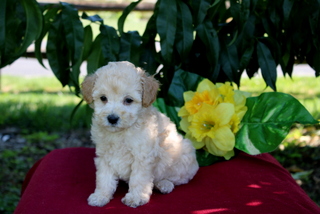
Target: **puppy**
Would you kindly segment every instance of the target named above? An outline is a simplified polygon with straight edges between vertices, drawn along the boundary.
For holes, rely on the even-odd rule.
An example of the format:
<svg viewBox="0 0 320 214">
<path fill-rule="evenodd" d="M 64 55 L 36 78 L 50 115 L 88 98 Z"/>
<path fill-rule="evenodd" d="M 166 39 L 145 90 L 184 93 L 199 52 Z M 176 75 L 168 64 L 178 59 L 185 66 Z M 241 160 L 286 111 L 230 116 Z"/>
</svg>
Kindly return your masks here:
<svg viewBox="0 0 320 214">
<path fill-rule="evenodd" d="M 128 206 L 135 207 L 148 203 L 154 186 L 162 193 L 170 193 L 176 185 L 184 184 L 194 177 L 199 167 L 196 160 L 195 151 L 190 141 L 178 134 L 175 125 L 163 114 L 159 112 L 151 105 L 156 98 L 159 85 L 157 81 L 139 68 L 128 62 L 111 62 L 106 66 L 102 67 L 93 74 L 86 77 L 82 85 L 82 90 L 85 101 L 94 109 L 91 132 L 93 142 L 96 144 L 96 156 L 94 160 L 96 168 L 96 190 L 87 198 L 90 206 L 103 206 L 111 200 L 116 189 L 119 178 L 129 183 L 129 191 L 121 201 Z"/>
</svg>

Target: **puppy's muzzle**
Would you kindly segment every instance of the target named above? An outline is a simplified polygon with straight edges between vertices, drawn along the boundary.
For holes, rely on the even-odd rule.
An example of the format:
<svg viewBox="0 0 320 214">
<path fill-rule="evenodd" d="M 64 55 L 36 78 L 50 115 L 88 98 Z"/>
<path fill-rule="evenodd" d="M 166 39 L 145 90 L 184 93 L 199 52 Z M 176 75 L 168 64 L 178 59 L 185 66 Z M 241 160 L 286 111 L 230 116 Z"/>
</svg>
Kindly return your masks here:
<svg viewBox="0 0 320 214">
<path fill-rule="evenodd" d="M 108 116 L 107 115 L 107 119 L 110 124 L 114 126 L 115 125 L 117 124 L 119 120 L 119 116 L 115 115 L 116 114 L 112 114 Z"/>
</svg>

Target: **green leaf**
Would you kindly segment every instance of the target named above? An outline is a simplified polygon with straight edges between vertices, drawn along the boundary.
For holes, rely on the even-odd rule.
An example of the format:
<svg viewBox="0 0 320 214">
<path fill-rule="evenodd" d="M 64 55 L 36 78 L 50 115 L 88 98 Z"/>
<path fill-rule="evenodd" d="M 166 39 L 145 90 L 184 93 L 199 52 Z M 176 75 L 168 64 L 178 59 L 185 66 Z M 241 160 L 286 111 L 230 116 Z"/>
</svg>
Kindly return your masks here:
<svg viewBox="0 0 320 214">
<path fill-rule="evenodd" d="M 248 19 L 246 21 L 243 26 L 243 28 L 237 40 L 241 45 L 238 46 L 240 46 L 242 50 L 246 49 L 250 46 L 254 46 L 253 45 L 252 39 L 253 40 L 255 36 L 256 20 L 256 16 L 254 15 L 250 15 Z"/>
<path fill-rule="evenodd" d="M 1 12 L 0 19 L 0 68 L 10 64 L 26 52 L 27 48 L 32 44 L 32 42 L 38 38 L 41 32 L 42 24 L 42 14 L 38 4 L 35 0 L 14 0 L 10 1 L 2 1 L 1 3 L 0 10 L 5 10 L 5 12 Z"/>
<path fill-rule="evenodd" d="M 320 43 L 319 38 L 318 31 L 320 28 L 320 10 L 315 9 L 309 16 L 308 19 L 313 40 L 313 44 L 319 51 L 320 47 Z M 320 1 L 316 2 L 312 2 L 315 4 L 314 8 L 320 8 Z"/>
<path fill-rule="evenodd" d="M 217 163 L 223 161 L 225 161 L 225 159 L 226 158 L 222 157 L 215 156 L 206 151 L 202 149 L 198 149 L 200 150 L 196 150 L 196 155 L 197 161 L 200 167 L 212 165 L 212 164 Z"/>
<path fill-rule="evenodd" d="M 242 0 L 241 5 L 241 11 L 240 20 L 241 26 L 247 21 L 250 15 L 250 1 L 252 0 Z"/>
<path fill-rule="evenodd" d="M 122 61 L 129 61 L 136 65 L 137 67 L 139 64 L 140 55 L 141 49 L 140 51 L 141 42 L 141 38 L 138 32 L 136 31 L 130 31 L 127 33 L 123 33 L 120 39 L 120 47 L 119 60 Z"/>
<path fill-rule="evenodd" d="M 156 20 L 157 30 L 161 40 L 160 42 L 161 48 L 161 54 L 164 60 L 164 63 L 169 64 L 170 64 L 172 60 L 174 42 L 175 40 L 176 29 L 177 19 L 176 13 L 177 15 L 177 0 L 161 0 L 159 5 L 159 9 L 157 18 Z"/>
<path fill-rule="evenodd" d="M 157 34 L 156 21 L 157 14 L 158 12 L 157 8 L 158 6 L 158 1 L 155 6 L 155 10 L 154 13 L 151 17 L 148 22 L 145 30 L 142 36 L 141 52 L 140 61 L 140 66 L 144 69 L 150 74 L 155 74 L 159 65 L 159 60 L 158 60 L 160 53 L 159 55 L 156 51 L 155 42 L 156 44 L 155 38 Z"/>
<path fill-rule="evenodd" d="M 248 109 L 241 122 L 241 127 L 239 131 L 236 135 L 236 148 L 252 155 L 263 153 L 270 152 L 277 148 L 289 132 L 291 127 L 294 123 L 309 124 L 320 124 L 311 115 L 300 102 L 290 95 L 277 92 L 270 92 L 268 93 L 264 93 L 257 97 L 253 97 L 247 98 L 246 105 Z"/>
<path fill-rule="evenodd" d="M 249 63 L 254 50 L 254 46 L 252 45 L 248 47 L 242 55 L 240 61 L 239 69 L 241 72 L 247 67 Z"/>
<path fill-rule="evenodd" d="M 81 17 L 83 19 L 90 20 L 88 21 L 95 22 L 101 22 L 99 23 L 103 24 L 103 20 L 100 16 L 96 14 L 91 16 L 88 16 L 84 11 Z"/>
<path fill-rule="evenodd" d="M 101 33 L 102 37 L 101 42 L 102 53 L 107 63 L 111 61 L 117 61 L 120 48 L 120 40 L 116 31 L 114 28 L 106 25 L 101 25 L 100 28 Z"/>
<path fill-rule="evenodd" d="M 311 51 L 309 55 L 308 54 L 306 61 L 307 59 L 307 63 L 311 66 L 310 67 L 314 69 L 315 73 L 315 75 L 317 78 L 320 74 L 320 50 L 314 50 L 316 51 Z"/>
<path fill-rule="evenodd" d="M 284 53 L 280 60 L 280 65 L 284 75 L 287 74 L 291 77 L 292 75 L 294 64 L 295 61 L 293 53 L 285 52 L 287 53 Z"/>
<path fill-rule="evenodd" d="M 291 174 L 293 179 L 298 180 L 304 179 L 308 179 L 309 177 L 310 176 L 311 176 L 314 171 L 315 170 L 308 170 L 306 171 L 299 172 L 293 173 Z"/>
<path fill-rule="evenodd" d="M 118 30 L 121 36 L 124 32 L 124 24 L 126 19 L 129 14 L 141 1 L 142 0 L 137 0 L 139 1 L 133 2 L 126 7 L 123 11 L 122 14 L 118 20 Z"/>
<path fill-rule="evenodd" d="M 206 4 L 205 2 L 203 6 L 202 4 L 203 9 L 202 10 L 202 14 L 200 19 L 199 14 L 198 15 L 198 21 L 202 21 L 197 24 L 201 24 L 208 15 L 208 20 L 217 20 L 221 18 L 225 13 L 226 12 L 225 1 L 221 0 L 215 0 L 213 4 L 208 7 L 210 8 L 206 8 Z"/>
<path fill-rule="evenodd" d="M 86 60 L 88 57 L 90 53 L 93 41 L 93 33 L 92 29 L 90 25 L 89 25 L 84 28 L 84 42 L 83 51 L 82 60 Z"/>
<path fill-rule="evenodd" d="M 26 18 L 25 20 L 26 15 L 25 10 L 24 10 L 22 5 L 16 0 L 17 1 L 8 1 L 6 2 L 5 15 L 6 13 L 5 20 L 5 35 L 4 40 L 5 38 L 3 49 L 1 54 L 0 63 L 0 68 L 1 68 L 9 64 L 10 64 L 18 58 L 20 57 L 15 54 L 16 50 L 19 49 L 20 46 L 25 35 L 26 23 Z"/>
<path fill-rule="evenodd" d="M 294 2 L 295 1 L 289 0 L 284 0 L 283 3 L 283 14 L 285 23 L 288 23 L 289 21 L 289 19 L 291 12 Z"/>
<path fill-rule="evenodd" d="M 230 46 L 227 46 L 226 41 L 222 41 L 221 43 L 221 47 L 220 62 L 222 66 L 222 68 L 227 77 L 228 77 L 229 81 L 235 82 L 238 86 L 239 85 L 238 68 L 239 68 L 238 55 L 236 46 L 234 44 Z"/>
<path fill-rule="evenodd" d="M 178 1 L 178 20 L 176 36 L 176 47 L 178 52 L 180 56 L 183 60 L 186 59 L 191 49 L 193 42 L 193 32 L 192 15 L 187 5 L 181 1 Z"/>
<path fill-rule="evenodd" d="M 257 50 L 258 62 L 260 66 L 262 74 L 263 77 L 268 86 L 269 86 L 274 90 L 276 91 L 276 86 L 275 84 L 277 76 L 277 71 L 276 67 L 277 67 L 274 59 L 268 47 L 263 43 L 259 41 L 258 40 L 257 46 Z"/>
<path fill-rule="evenodd" d="M 84 32 L 81 21 L 79 20 L 78 11 L 73 7 L 67 3 L 61 2 L 63 9 L 61 13 L 62 15 L 62 21 L 66 40 L 69 51 L 70 55 L 71 54 L 70 58 L 72 59 L 72 65 L 76 64 L 81 58 L 82 50 L 83 48 Z"/>
<path fill-rule="evenodd" d="M 69 77 L 70 69 L 69 60 L 70 54 L 68 54 L 68 49 L 63 32 L 62 15 L 61 13 L 56 16 L 54 21 L 51 26 L 48 33 L 48 38 L 46 51 L 49 64 L 53 72 L 62 85 L 63 86 L 67 85 L 69 82 Z"/>
<path fill-rule="evenodd" d="M 0 5 L 0 63 L 1 61 L 1 57 L 4 51 L 5 47 L 5 43 L 6 29 L 6 19 L 5 21 L 6 15 L 6 4 L 7 0 L 2 0 L 2 3 Z"/>
<path fill-rule="evenodd" d="M 238 0 L 230 0 L 230 12 L 231 16 L 236 23 L 239 23 L 241 20 L 241 7 L 242 3 L 241 1 L 241 5 Z M 241 27 L 240 25 L 239 27 Z"/>
<path fill-rule="evenodd" d="M 199 36 L 201 40 L 205 45 L 206 49 L 206 53 L 208 61 L 212 67 L 212 68 L 216 68 L 217 67 L 219 63 L 218 64 L 220 50 L 219 37 L 218 39 L 217 31 L 215 30 L 211 21 L 208 20 L 200 24 L 196 29 L 196 31 Z"/>
<path fill-rule="evenodd" d="M 155 10 L 153 15 L 150 18 L 147 24 L 144 32 L 142 36 L 143 44 L 151 42 L 153 43 L 156 41 L 154 41 L 157 34 L 157 27 L 156 22 L 157 18 L 156 18 L 158 14 L 158 1 L 155 6 Z"/>
<path fill-rule="evenodd" d="M 69 59 L 71 61 L 71 65 L 72 69 L 69 73 L 70 77 L 68 84 L 70 86 L 75 86 L 75 94 L 78 95 L 80 91 L 79 79 L 80 71 L 80 67 L 82 63 L 83 46 L 84 36 L 84 30 L 81 22 L 79 18 L 78 11 L 74 7 L 67 3 L 62 2 L 60 3 L 63 7 L 61 12 L 62 16 L 62 21 L 67 48 L 68 49 Z"/>
<path fill-rule="evenodd" d="M 185 71 L 181 69 L 178 69 L 180 70 L 175 71 L 174 76 L 170 85 L 168 92 L 168 98 L 167 100 L 171 102 L 168 104 L 175 106 L 180 107 L 184 105 L 184 101 L 183 94 L 186 91 L 195 91 L 197 88 L 198 84 L 203 78 L 200 76 L 196 74 Z"/>
<path fill-rule="evenodd" d="M 21 0 L 21 4 L 22 4 L 25 10 L 26 14 L 26 18 L 27 24 L 24 38 L 23 39 L 22 43 L 19 48 L 15 51 L 15 56 L 19 56 L 24 53 L 29 46 L 35 40 L 40 36 L 42 29 L 42 13 L 36 0 Z"/>
<path fill-rule="evenodd" d="M 93 73 L 100 67 L 107 64 L 107 63 L 104 59 L 103 55 L 102 54 L 101 44 L 102 38 L 103 37 L 102 34 L 99 34 L 94 41 L 92 45 L 92 50 L 89 55 L 87 59 L 87 70 L 88 74 L 92 74 Z"/>
<path fill-rule="evenodd" d="M 197 26 L 203 23 L 207 14 L 208 10 L 210 7 L 210 1 L 206 0 L 202 0 L 198 1 L 193 1 L 192 4 L 193 2 L 192 8 L 194 8 L 196 17 L 195 20 L 195 26 Z M 216 1 L 215 2 L 211 7 L 215 6 L 220 0 Z"/>
<path fill-rule="evenodd" d="M 56 8 L 49 8 L 44 15 L 42 31 L 41 34 L 35 43 L 35 55 L 39 63 L 45 68 L 44 64 L 43 64 L 41 48 L 42 41 L 43 39 L 47 34 L 51 25 L 52 21 L 57 14 L 60 8 L 58 7 L 54 7 Z"/>
</svg>

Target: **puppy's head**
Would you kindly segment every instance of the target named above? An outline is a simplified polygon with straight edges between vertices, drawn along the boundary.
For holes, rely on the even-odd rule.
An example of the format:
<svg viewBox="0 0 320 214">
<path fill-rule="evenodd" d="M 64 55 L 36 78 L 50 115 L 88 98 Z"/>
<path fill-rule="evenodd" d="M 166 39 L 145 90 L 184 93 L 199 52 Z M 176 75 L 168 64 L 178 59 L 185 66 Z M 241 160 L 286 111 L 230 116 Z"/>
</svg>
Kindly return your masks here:
<svg viewBox="0 0 320 214">
<path fill-rule="evenodd" d="M 144 71 L 128 62 L 111 62 L 107 65 L 100 68 L 93 74 L 86 77 L 82 84 L 82 92 L 84 99 L 94 110 L 94 118 L 100 126 L 105 126 L 107 130 L 114 132 L 129 128 L 131 126 L 138 120 L 139 116 L 143 109 L 148 107 L 153 103 L 156 98 L 159 85 L 157 81 L 151 76 L 146 75 Z"/>
</svg>

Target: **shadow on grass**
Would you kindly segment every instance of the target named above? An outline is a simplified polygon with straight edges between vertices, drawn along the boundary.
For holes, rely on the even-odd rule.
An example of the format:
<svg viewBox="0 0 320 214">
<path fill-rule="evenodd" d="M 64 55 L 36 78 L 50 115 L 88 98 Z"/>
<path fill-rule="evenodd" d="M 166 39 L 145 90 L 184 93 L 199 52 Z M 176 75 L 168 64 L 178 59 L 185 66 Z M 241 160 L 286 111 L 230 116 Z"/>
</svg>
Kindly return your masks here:
<svg viewBox="0 0 320 214">
<path fill-rule="evenodd" d="M 0 213 L 12 213 L 14 210 L 20 198 L 20 190 L 25 176 L 27 172 L 34 163 L 52 150 L 59 148 L 83 146 L 92 147 L 90 139 L 89 129 L 92 111 L 88 106 L 82 105 L 71 120 L 71 114 L 76 105 L 72 103 L 62 105 L 55 103 L 43 101 L 35 102 L 22 101 L 18 99 L 0 103 L 0 173 Z"/>
<path fill-rule="evenodd" d="M 72 113 L 76 107 L 77 101 L 74 101 L 74 95 L 65 95 L 67 94 L 60 95 L 56 93 L 49 94 L 47 93 L 35 93 L 8 94 L 8 100 L 3 96 L 0 102 L 0 128 L 12 126 L 27 131 L 45 131 L 49 132 L 58 131 L 67 131 L 76 128 L 89 128 L 91 119 L 92 111 L 87 105 L 81 105 L 71 119 Z"/>
<path fill-rule="evenodd" d="M 320 206 L 320 146 L 312 147 L 307 145 L 303 146 L 293 143 L 291 143 L 282 150 L 278 149 L 271 153 L 281 164 L 283 166 L 289 171 L 296 180 L 299 185 L 304 189 L 311 199 L 315 202 Z"/>
</svg>

